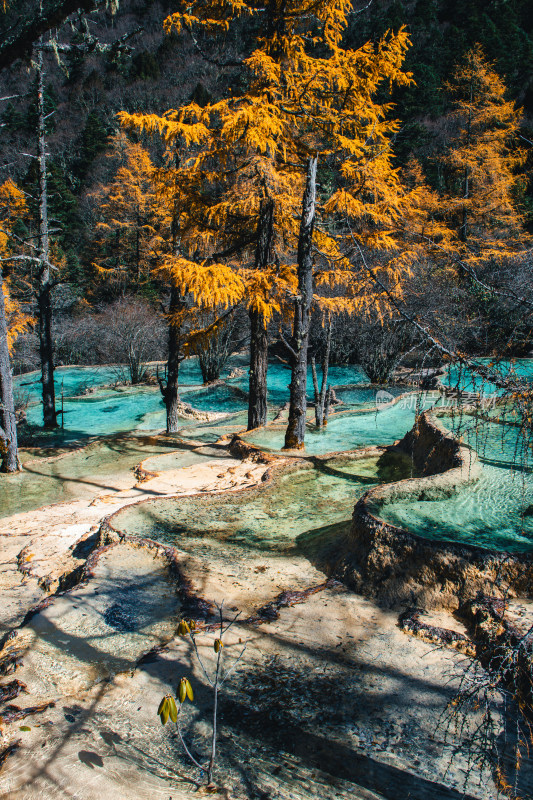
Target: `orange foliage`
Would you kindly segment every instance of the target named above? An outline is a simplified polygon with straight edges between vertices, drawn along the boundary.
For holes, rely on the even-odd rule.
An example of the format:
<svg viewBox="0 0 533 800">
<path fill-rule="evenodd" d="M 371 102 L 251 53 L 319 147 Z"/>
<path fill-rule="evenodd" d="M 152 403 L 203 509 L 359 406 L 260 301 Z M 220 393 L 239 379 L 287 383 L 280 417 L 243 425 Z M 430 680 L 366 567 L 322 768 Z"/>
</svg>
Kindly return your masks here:
<svg viewBox="0 0 533 800">
<path fill-rule="evenodd" d="M 9 262 L 14 255 L 13 238 L 13 230 L 16 223 L 27 211 L 26 201 L 22 192 L 10 178 L 0 186 L 0 261 Z M 5 280 L 3 287 L 8 331 L 8 346 L 11 352 L 18 336 L 28 330 L 33 321 L 31 316 L 25 313 L 18 302 L 10 296 L 9 281 Z"/>
<path fill-rule="evenodd" d="M 518 146 L 517 136 L 522 114 L 512 101 L 507 100 L 505 84 L 486 59 L 479 45 L 467 53 L 463 64 L 458 68 L 448 88 L 454 99 L 454 107 L 449 119 L 456 133 L 443 160 L 447 181 L 447 192 L 443 199 L 446 218 L 470 253 L 487 257 L 508 255 L 515 248 L 523 220 L 517 209 L 517 196 L 521 182 L 516 169 L 524 163 L 526 151 Z"/>
<path fill-rule="evenodd" d="M 178 251 L 167 259 L 199 264 L 230 264 L 243 280 L 243 295 L 248 305 L 268 319 L 282 308 L 283 298 L 294 297 L 296 286 L 294 263 L 306 163 L 309 155 L 319 155 L 319 162 L 340 176 L 343 186 L 323 204 L 325 226 L 317 224 L 314 235 L 318 266 L 317 285 L 337 290 L 338 309 L 361 307 L 361 296 L 376 298 L 375 288 L 358 278 L 345 254 L 344 240 L 335 235 L 327 217 L 348 216 L 366 229 L 365 240 L 382 249 L 392 249 L 393 241 L 389 229 L 401 214 L 402 197 L 399 178 L 391 163 L 390 143 L 399 126 L 388 118 L 392 106 L 375 100 L 379 89 L 410 84 L 412 77 L 401 68 L 409 40 L 404 28 L 356 50 L 344 49 L 341 44 L 351 6 L 349 0 L 290 1 L 261 10 L 263 33 L 259 35 L 257 48 L 244 63 L 247 91 L 238 97 L 232 95 L 202 108 L 194 103 L 160 116 L 120 113 L 121 123 L 126 127 L 160 135 L 169 147 L 168 167 L 159 173 L 160 184 L 179 220 Z M 183 13 L 172 14 L 165 23 L 166 30 L 203 28 L 212 32 L 227 30 L 231 18 L 260 15 L 254 4 L 235 0 L 200 0 Z M 257 224 L 262 203 L 268 199 L 274 203 L 274 243 L 271 267 L 259 275 L 251 268 Z M 388 264 L 391 280 L 399 282 L 404 265 L 400 257 Z M 334 306 L 331 296 L 323 304 Z"/>
<path fill-rule="evenodd" d="M 150 279 L 152 270 L 164 249 L 164 228 L 166 220 L 164 212 L 159 203 L 154 182 L 154 167 L 148 153 L 141 145 L 133 143 L 122 133 L 115 137 L 110 157 L 119 159 L 119 166 L 114 179 L 109 186 L 101 186 L 93 195 L 93 200 L 97 203 L 99 218 L 97 229 L 100 235 L 97 244 L 99 253 L 94 265 L 99 276 L 122 286 L 133 285 L 138 286 Z"/>
</svg>

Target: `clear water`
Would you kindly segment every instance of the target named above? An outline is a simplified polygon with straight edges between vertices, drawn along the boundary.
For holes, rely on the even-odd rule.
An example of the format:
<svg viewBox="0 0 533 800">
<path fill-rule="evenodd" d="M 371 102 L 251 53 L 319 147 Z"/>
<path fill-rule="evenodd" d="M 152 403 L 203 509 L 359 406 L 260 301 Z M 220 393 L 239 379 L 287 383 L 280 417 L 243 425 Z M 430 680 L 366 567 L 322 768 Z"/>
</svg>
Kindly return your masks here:
<svg viewBox="0 0 533 800">
<path fill-rule="evenodd" d="M 117 380 L 117 369 L 107 366 L 61 367 L 56 370 L 56 388 L 58 404 L 62 386 L 65 398 L 65 428 L 67 441 L 90 436 L 102 436 L 135 430 L 158 430 L 165 427 L 165 412 L 158 387 L 119 387 L 115 389 L 102 389 Z M 181 398 L 200 410 L 236 413 L 245 410 L 248 385 L 248 366 L 243 356 L 233 356 L 222 376 L 226 377 L 236 368 L 244 370 L 244 374 L 228 380 L 228 386 L 203 387 L 197 358 L 186 359 L 180 367 Z M 349 407 L 369 408 L 375 405 L 379 392 L 367 386 L 356 386 L 368 382 L 365 373 L 357 366 L 330 366 L 329 384 L 336 388 L 338 397 Z M 15 388 L 18 395 L 30 403 L 27 412 L 28 422 L 39 427 L 43 421 L 40 402 L 41 386 L 38 372 L 15 377 Z M 282 364 L 276 361 L 269 366 L 268 381 L 268 398 L 272 415 L 289 400 L 290 371 Z M 445 380 L 451 385 L 459 384 L 466 390 L 483 390 L 487 395 L 495 388 L 488 384 L 481 386 L 480 379 L 465 374 L 461 377 L 454 366 Z M 517 375 L 533 378 L 533 359 L 522 359 L 513 363 L 512 368 Z M 357 438 L 358 446 L 375 443 L 388 444 L 389 438 L 378 442 L 371 434 L 372 438 L 369 442 Z M 402 389 L 387 387 L 384 391 L 395 397 Z M 92 394 L 79 397 L 88 388 L 97 389 Z M 313 452 L 325 452 L 323 448 L 314 443 Z M 312 381 L 309 371 L 308 386 L 311 391 Z M 500 369 L 507 369 L 510 363 L 506 361 Z M 403 435 L 409 425 L 397 434 Z"/>
<path fill-rule="evenodd" d="M 467 445 L 475 449 L 480 457 L 485 463 L 507 468 L 515 467 L 520 470 L 528 469 L 532 466 L 533 451 L 517 426 L 492 423 L 477 419 L 473 415 L 457 413 L 440 416 L 442 423 Z"/>
<path fill-rule="evenodd" d="M 247 396 L 243 394 L 241 390 L 236 387 L 223 385 L 208 386 L 200 388 L 192 388 L 182 389 L 180 396 L 181 400 L 202 411 L 229 413 L 233 413 L 241 411 L 247 407 Z"/>
<path fill-rule="evenodd" d="M 522 517 L 523 511 L 533 504 L 533 482 L 522 475 L 512 474 L 508 471 L 484 465 L 483 475 L 477 483 L 459 490 L 453 497 L 431 501 L 402 501 L 384 506 L 379 512 L 379 516 L 426 538 L 464 543 L 490 549 L 514 552 L 533 551 L 533 516 Z"/>
<path fill-rule="evenodd" d="M 64 397 L 64 433 L 49 437 L 51 443 L 70 442 L 92 436 L 105 436 L 137 430 L 160 430 L 165 428 L 165 411 L 159 388 L 152 386 L 120 386 L 109 388 L 117 379 L 117 368 L 110 366 L 92 366 L 88 367 L 62 367 L 55 369 L 56 396 L 58 409 L 62 390 Z M 247 407 L 248 365 L 244 356 L 233 356 L 222 375 L 225 379 L 235 369 L 244 370 L 244 374 L 228 381 L 228 385 L 202 386 L 202 377 L 197 358 L 186 359 L 180 367 L 180 396 L 183 401 L 202 411 L 232 414 L 245 411 Z M 28 403 L 27 418 L 31 425 L 38 427 L 42 424 L 41 393 L 40 375 L 38 371 L 15 377 L 15 387 L 18 398 Z M 268 396 L 271 416 L 289 400 L 290 371 L 280 363 L 270 364 L 268 379 Z M 356 366 L 334 367 L 330 368 L 330 385 L 355 384 L 367 381 L 364 373 Z M 365 403 L 372 398 L 372 390 L 363 390 L 357 397 L 353 390 L 349 403 Z M 93 390 L 90 394 L 82 396 L 89 387 Z M 309 387 L 313 383 L 309 373 Z"/>
<path fill-rule="evenodd" d="M 89 436 L 102 436 L 131 431 L 141 428 L 146 414 L 159 410 L 159 417 L 164 421 L 164 407 L 159 389 L 155 387 L 120 387 L 112 390 L 99 390 L 85 397 L 65 400 L 64 407 L 64 419 L 65 441 L 83 439 Z M 27 408 L 27 420 L 32 425 L 39 426 L 42 422 L 42 412 L 40 404 L 34 404 Z M 164 427 L 164 424 L 155 427 Z"/>
<path fill-rule="evenodd" d="M 86 390 L 116 382 L 118 373 L 116 368 L 108 366 L 69 366 L 55 368 L 54 380 L 56 395 L 59 400 L 63 389 L 64 397 L 70 397 L 80 395 Z M 14 391 L 20 398 L 24 398 L 32 402 L 40 400 L 42 393 L 42 386 L 40 378 L 40 372 L 35 371 L 14 377 Z"/>
<path fill-rule="evenodd" d="M 197 496 L 175 500 L 154 500 L 123 509 L 112 519 L 114 527 L 132 536 L 149 537 L 163 543 L 175 544 L 181 549 L 194 551 L 195 556 L 209 555 L 213 540 L 222 545 L 227 565 L 233 565 L 233 559 L 242 557 L 248 550 L 285 553 L 304 546 L 306 542 L 332 526 L 349 521 L 355 503 L 368 487 L 380 483 L 378 459 L 366 459 L 349 462 L 342 459 L 330 459 L 322 470 L 303 465 L 300 469 L 283 475 L 267 487 L 235 494 L 229 493 L 216 496 Z"/>
<path fill-rule="evenodd" d="M 289 399 L 289 386 L 291 378 L 290 369 L 278 361 L 269 364 L 267 375 L 268 402 L 276 407 L 283 406 Z M 328 372 L 328 382 L 332 387 L 350 384 L 367 383 L 368 379 L 363 370 L 357 365 L 331 365 Z M 233 364 L 245 370 L 245 374 L 237 378 L 230 379 L 229 383 L 240 388 L 243 392 L 248 392 L 248 365 L 246 361 L 236 359 Z M 308 393 L 312 392 L 312 372 L 309 366 L 307 382 Z M 321 381 L 321 372 L 318 368 L 318 380 Z M 311 399 L 311 393 L 308 398 Z"/>
<path fill-rule="evenodd" d="M 367 387 L 359 387 L 353 385 L 335 389 L 337 398 L 345 405 L 350 406 L 367 406 L 374 407 L 377 401 L 379 404 L 385 397 L 386 393 L 391 399 L 398 396 L 406 391 L 404 388 L 388 386 L 380 388 L 365 386 Z M 337 408 L 334 405 L 333 410 L 343 410 L 342 407 Z"/>
<path fill-rule="evenodd" d="M 443 384 L 469 392 L 478 392 L 485 396 L 501 393 L 496 385 L 484 379 L 469 370 L 453 365 L 449 370 L 447 375 L 443 377 Z M 517 359 L 510 361 L 503 361 L 495 362 L 488 358 L 480 358 L 475 360 L 478 364 L 485 366 L 491 365 L 497 375 L 503 378 L 511 377 L 526 381 L 533 381 L 533 359 Z"/>
<path fill-rule="evenodd" d="M 460 488 L 452 497 L 429 501 L 403 499 L 379 509 L 379 516 L 427 538 L 462 542 L 484 548 L 514 552 L 533 551 L 533 474 L 531 470 L 531 454 L 524 450 L 518 428 L 490 423 L 480 423 L 465 415 L 443 421 L 468 444 L 477 450 L 482 460 L 483 472 L 478 483 Z"/>
<path fill-rule="evenodd" d="M 477 486 L 464 488 L 456 496 L 438 501 L 407 502 L 382 510 L 387 519 L 409 527 L 424 536 L 453 539 L 506 550 L 533 550 L 533 515 L 526 513 L 533 502 L 530 472 L 513 469 L 513 465 L 522 461 L 525 453 L 517 451 L 517 429 L 511 426 L 487 425 L 478 428 L 469 417 L 457 417 L 447 422 L 466 442 L 479 451 L 485 462 L 483 477 Z M 104 386 L 116 379 L 116 372 L 110 367 L 68 367 L 57 369 L 57 381 L 63 382 L 65 395 L 65 441 L 139 430 L 161 430 L 165 424 L 165 410 L 157 387 L 135 387 L 101 388 L 86 396 L 79 396 L 86 386 Z M 107 490 L 106 475 L 113 475 L 122 464 L 129 469 L 149 454 L 166 451 L 108 440 L 82 454 L 71 454 L 58 461 L 31 466 L 21 475 L 3 477 L 0 514 L 5 515 L 76 497 L 88 491 Z M 366 382 L 366 376 L 358 367 L 331 367 L 330 384 L 339 387 L 338 395 L 349 407 L 361 409 L 361 413 L 336 414 L 332 417 L 326 429 L 317 432 L 311 424 L 306 434 L 306 453 L 311 455 L 351 450 L 366 446 L 390 444 L 401 437 L 413 426 L 416 401 L 414 395 L 400 400 L 396 405 L 363 411 L 376 403 L 376 390 L 358 385 Z M 230 379 L 229 386 L 202 387 L 197 359 L 188 359 L 181 368 L 182 400 L 202 410 L 236 414 L 231 419 L 208 423 L 185 421 L 180 435 L 208 444 L 245 425 L 247 376 L 246 362 L 239 355 L 228 364 L 226 375 L 237 367 L 245 369 L 245 375 Z M 289 371 L 281 364 L 270 365 L 268 382 L 271 414 L 288 399 Z M 16 378 L 18 391 L 28 391 L 34 400 L 28 409 L 28 420 L 38 426 L 41 420 L 38 373 L 33 373 Z M 265 449 L 277 451 L 283 447 L 285 429 L 283 425 L 260 430 L 248 437 L 251 442 Z M 533 377 L 533 359 L 514 362 L 510 368 L 525 378 Z M 173 457 L 166 468 L 175 468 L 195 462 L 191 453 Z M 462 388 L 480 390 L 473 376 L 461 376 Z M 452 369 L 447 379 L 451 385 L 460 378 Z M 428 396 L 421 407 L 431 405 L 436 399 Z M 281 507 L 285 520 L 289 512 Z"/>
<path fill-rule="evenodd" d="M 131 387 L 98 390 L 88 396 L 69 399 L 64 401 L 64 432 L 55 437 L 66 442 L 80 440 L 93 436 L 105 436 L 139 430 L 160 430 L 166 427 L 166 413 L 161 395 L 158 387 L 141 386 Z M 203 411 L 217 411 L 227 414 L 242 410 L 244 406 L 227 387 L 222 386 L 211 389 L 184 390 L 179 393 L 183 401 Z M 42 423 L 42 413 L 40 404 L 29 405 L 26 413 L 28 422 L 37 427 Z"/>
<path fill-rule="evenodd" d="M 73 452 L 51 461 L 37 460 L 32 463 L 26 460 L 22 473 L 1 476 L 0 517 L 32 510 L 43 506 L 116 491 L 115 478 L 120 474 L 129 471 L 148 455 L 168 452 L 169 446 L 157 442 L 153 437 L 116 437 L 90 444 L 82 450 Z M 186 449 L 184 456 L 190 456 Z"/>
<path fill-rule="evenodd" d="M 305 452 L 310 455 L 315 455 L 350 450 L 367 446 L 388 445 L 401 438 L 413 426 L 415 417 L 414 399 L 406 397 L 405 402 L 400 401 L 396 404 L 382 410 L 334 416 L 323 430 L 318 430 L 309 425 L 305 438 Z M 284 445 L 285 426 L 266 428 L 257 431 L 246 437 L 247 441 L 265 449 L 279 452 Z"/>
<path fill-rule="evenodd" d="M 175 630 L 179 604 L 175 588 L 163 563 L 154 559 L 153 553 L 122 546 L 111 550 L 100 559 L 95 570 L 95 579 L 67 594 L 57 597 L 51 605 L 33 618 L 24 630 L 22 635 L 32 634 L 31 643 L 24 659 L 25 666 L 34 672 L 34 681 L 42 682 L 41 690 L 44 696 L 64 695 L 87 687 L 115 673 L 133 669 L 140 656 L 171 637 Z"/>
</svg>

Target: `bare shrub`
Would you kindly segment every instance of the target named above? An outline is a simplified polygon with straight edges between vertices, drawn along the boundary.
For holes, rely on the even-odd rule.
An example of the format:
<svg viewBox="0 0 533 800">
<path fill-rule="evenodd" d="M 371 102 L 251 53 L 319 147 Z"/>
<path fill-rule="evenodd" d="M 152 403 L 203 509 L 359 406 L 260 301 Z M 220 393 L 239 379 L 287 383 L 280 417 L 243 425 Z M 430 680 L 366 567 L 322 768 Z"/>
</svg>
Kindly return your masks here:
<svg viewBox="0 0 533 800">
<path fill-rule="evenodd" d="M 145 380 L 147 376 L 146 363 L 153 360 L 161 360 L 164 356 L 165 330 L 164 321 L 146 301 L 136 298 L 120 298 L 94 317 L 93 322 L 97 336 L 95 349 L 103 362 L 120 365 L 119 374 L 134 385 Z"/>
</svg>

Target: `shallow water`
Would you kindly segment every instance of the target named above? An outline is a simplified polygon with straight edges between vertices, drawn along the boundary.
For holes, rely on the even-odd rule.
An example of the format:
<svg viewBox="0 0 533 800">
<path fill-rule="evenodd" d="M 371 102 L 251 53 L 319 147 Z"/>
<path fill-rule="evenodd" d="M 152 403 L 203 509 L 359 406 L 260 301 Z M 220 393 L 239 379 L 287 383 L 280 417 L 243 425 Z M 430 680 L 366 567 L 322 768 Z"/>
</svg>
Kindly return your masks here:
<svg viewBox="0 0 533 800">
<path fill-rule="evenodd" d="M 247 397 L 239 388 L 220 384 L 220 385 L 183 389 L 180 393 L 180 399 L 185 403 L 189 404 L 196 409 L 203 411 L 230 413 L 234 413 L 242 410 L 247 407 Z"/>
<path fill-rule="evenodd" d="M 350 406 L 368 406 L 373 407 L 382 403 L 387 398 L 391 399 L 405 392 L 405 388 L 388 386 L 382 387 L 372 387 L 368 386 L 360 387 L 353 385 L 335 389 L 337 398 L 345 405 Z M 334 411 L 343 411 L 343 405 L 333 408 Z"/>
<path fill-rule="evenodd" d="M 279 407 L 285 404 L 289 399 L 289 386 L 291 378 L 290 368 L 279 362 L 271 362 L 268 367 L 267 378 L 268 402 L 274 406 Z M 333 387 L 350 384 L 367 383 L 369 379 L 359 365 L 330 365 L 328 373 L 328 384 Z M 245 374 L 237 378 L 230 379 L 229 383 L 247 392 L 249 379 L 248 374 L 248 362 L 242 358 L 234 357 L 232 364 L 244 370 Z M 313 387 L 311 366 L 309 367 L 307 378 L 308 395 L 310 400 Z M 318 367 L 318 381 L 321 382 L 321 372 Z"/>
<path fill-rule="evenodd" d="M 116 478 L 121 472 L 126 473 L 148 455 L 168 452 L 169 445 L 159 443 L 152 437 L 116 437 L 93 443 L 81 450 L 72 452 L 54 460 L 27 460 L 21 473 L 1 476 L 0 517 L 27 511 L 51 504 L 70 501 L 102 493 L 112 493 L 116 490 Z M 186 450 L 185 457 L 194 458 Z"/>
<path fill-rule="evenodd" d="M 56 400 L 60 400 L 62 390 L 65 397 L 70 397 L 83 394 L 86 390 L 116 382 L 119 376 L 118 368 L 111 366 L 69 366 L 65 367 L 57 367 L 54 372 L 54 380 L 56 395 Z M 40 372 L 34 371 L 13 377 L 14 391 L 21 398 L 25 398 L 32 402 L 40 400 L 42 393 L 42 388 Z"/>
<path fill-rule="evenodd" d="M 88 367 L 60 367 L 56 369 L 56 404 L 60 410 L 62 390 L 64 395 L 64 429 L 48 436 L 51 443 L 71 442 L 93 436 L 105 436 L 137 430 L 160 430 L 165 428 L 166 416 L 162 398 L 158 386 L 109 386 L 117 381 L 120 371 L 114 366 L 92 366 Z M 243 374 L 229 380 L 227 385 L 202 386 L 202 377 L 197 358 L 186 359 L 180 367 L 180 399 L 201 411 L 217 412 L 231 414 L 245 411 L 247 407 L 248 366 L 244 357 L 235 355 L 229 361 L 221 376 L 226 379 L 234 369 L 242 370 Z M 42 425 L 41 386 L 39 372 L 32 372 L 15 378 L 15 389 L 19 399 L 29 404 L 26 411 L 28 422 L 37 428 Z M 289 400 L 290 371 L 282 364 L 274 363 L 269 366 L 268 383 L 268 397 L 270 416 Z M 364 373 L 356 366 L 334 367 L 330 368 L 330 385 L 355 384 L 367 381 Z M 365 404 L 372 400 L 374 391 L 368 390 L 353 391 L 347 403 Z M 83 395 L 88 388 L 92 390 L 89 394 Z M 308 386 L 312 387 L 311 373 Z"/>
<path fill-rule="evenodd" d="M 161 395 L 157 387 L 122 387 L 115 389 L 101 389 L 88 396 L 64 401 L 64 432 L 63 437 L 66 441 L 86 438 L 90 436 L 102 436 L 131 431 L 141 428 L 146 415 L 155 410 L 163 423 L 164 411 Z M 42 425 L 42 412 L 40 404 L 33 404 L 27 408 L 27 419 L 30 424 L 37 426 Z M 154 427 L 154 429 L 164 427 L 164 423 Z"/>
<path fill-rule="evenodd" d="M 512 474 L 508 471 L 485 465 L 482 477 L 476 484 L 463 488 L 450 498 L 431 501 L 405 501 L 389 504 L 380 509 L 379 516 L 426 538 L 464 543 L 490 549 L 517 552 L 533 551 L 533 516 L 522 517 L 523 511 L 533 504 L 533 482 L 518 474 Z"/>
<path fill-rule="evenodd" d="M 523 514 L 533 502 L 530 473 L 511 469 L 525 454 L 517 452 L 517 429 L 510 426 L 476 425 L 472 418 L 457 416 L 446 421 L 468 444 L 478 450 L 485 463 L 485 473 L 477 486 L 464 488 L 455 497 L 439 501 L 407 502 L 389 506 L 382 510 L 387 519 L 408 527 L 424 536 L 466 541 L 488 547 L 516 550 L 533 550 L 533 515 Z M 121 469 L 129 469 L 148 456 L 166 453 L 167 449 L 108 440 L 79 454 L 71 454 L 58 461 L 29 466 L 22 475 L 2 478 L 1 515 L 75 498 L 90 492 L 113 489 L 104 480 Z M 362 413 L 333 414 L 326 429 L 318 431 L 310 424 L 306 434 L 306 454 L 313 455 L 350 450 L 372 445 L 388 445 L 401 438 L 414 424 L 416 395 L 407 396 L 391 407 L 385 405 L 401 389 L 379 390 L 356 384 L 366 382 L 366 376 L 358 367 L 331 367 L 330 383 L 339 387 L 337 394 L 347 406 L 361 409 Z M 165 424 L 165 412 L 158 387 L 135 387 L 103 388 L 83 397 L 73 397 L 65 401 L 65 432 L 57 438 L 68 441 L 135 430 L 161 430 Z M 226 375 L 236 368 L 245 368 L 245 374 L 231 379 L 228 386 L 202 387 L 198 359 L 188 359 L 182 366 L 182 400 L 201 410 L 221 412 L 235 416 L 210 423 L 184 421 L 180 436 L 211 444 L 222 435 L 239 429 L 246 424 L 246 391 L 248 379 L 244 358 L 237 356 L 229 362 Z M 110 367 L 70 367 L 57 369 L 57 376 L 64 382 L 65 394 L 77 395 L 86 387 L 109 383 L 117 373 Z M 269 367 L 270 417 L 288 398 L 289 370 L 276 362 Z M 285 425 L 255 431 L 247 440 L 265 449 L 278 452 L 284 445 Z M 211 457 L 192 453 L 188 451 L 156 460 L 147 469 L 175 469 Z M 533 374 L 533 360 L 527 359 L 501 366 L 527 378 Z M 449 383 L 460 381 L 463 388 L 480 390 L 480 386 L 472 376 L 455 374 L 453 367 L 448 378 Z M 40 386 L 37 373 L 16 378 L 18 384 L 29 383 L 35 400 Z M 41 404 L 34 402 L 28 409 L 29 422 L 40 424 Z M 420 407 L 431 406 L 437 397 L 427 396 Z M 297 505 L 289 514 L 296 517 L 304 512 Z M 362 410 L 377 403 L 378 410 Z M 281 492 L 281 508 L 285 501 Z M 352 506 L 348 502 L 348 517 Z"/>
<path fill-rule="evenodd" d="M 154 500 L 123 509 L 112 519 L 114 527 L 132 536 L 147 537 L 197 553 L 210 550 L 212 540 L 222 544 L 229 564 L 233 557 L 243 557 L 250 549 L 282 553 L 302 546 L 303 538 L 318 534 L 327 527 L 349 520 L 355 503 L 368 487 L 380 482 L 378 459 L 372 458 L 348 462 L 343 459 L 330 459 L 318 469 L 303 465 L 298 469 L 282 476 L 266 487 L 240 493 L 187 498 Z"/>
<path fill-rule="evenodd" d="M 164 565 L 149 552 L 125 546 L 112 548 L 99 559 L 92 581 L 56 598 L 50 606 L 32 618 L 22 633 L 29 641 L 30 633 L 34 634 L 24 660 L 26 668 L 33 672 L 32 683 L 40 683 L 39 690 L 45 695 L 66 694 L 86 688 L 114 673 L 133 669 L 141 655 L 170 638 L 175 631 L 179 604 L 176 590 Z"/>
<path fill-rule="evenodd" d="M 224 600 L 227 608 L 241 611 L 245 616 L 254 613 L 284 590 L 298 591 L 322 584 L 330 564 L 337 556 L 348 531 L 354 505 L 369 486 L 403 476 L 410 467 L 402 458 L 384 467 L 376 458 L 354 459 L 345 457 L 328 459 L 313 466 L 308 462 L 288 466 L 268 483 L 251 489 L 212 495 L 198 495 L 173 499 L 155 499 L 122 509 L 109 520 L 113 527 L 133 537 L 148 537 L 177 548 L 180 560 L 198 595 L 220 602 Z"/>
<path fill-rule="evenodd" d="M 518 426 L 485 422 L 469 414 L 456 413 L 442 416 L 441 421 L 458 437 L 469 446 L 475 449 L 482 460 L 487 463 L 509 468 L 528 469 L 533 465 L 531 447 L 522 435 Z"/>
<path fill-rule="evenodd" d="M 134 431 L 150 430 L 155 431 L 165 429 L 166 423 L 166 414 L 159 387 L 136 386 L 111 389 L 101 389 L 88 396 L 66 400 L 64 404 L 65 419 L 64 430 L 48 436 L 51 440 L 70 442 L 85 439 L 92 436 L 106 436 Z M 244 405 L 228 387 L 221 386 L 214 389 L 181 390 L 179 399 L 203 411 L 220 411 L 226 415 L 243 409 Z M 32 425 L 39 426 L 42 422 L 42 412 L 40 404 L 33 404 L 27 408 L 27 420 Z M 183 425 L 188 426 L 190 420 L 184 420 Z"/>
<path fill-rule="evenodd" d="M 333 416 L 325 428 L 317 431 L 312 425 L 307 428 L 305 439 L 305 454 L 315 455 L 348 450 L 369 446 L 388 445 L 401 438 L 414 425 L 415 413 L 414 403 L 411 398 L 406 398 L 405 402 L 401 401 L 394 405 L 381 410 Z M 262 448 L 278 452 L 283 448 L 286 426 L 261 429 L 246 437 L 246 440 Z"/>
<path fill-rule="evenodd" d="M 457 366 L 451 366 L 447 374 L 443 379 L 443 384 L 468 392 L 478 392 L 484 396 L 501 393 L 495 384 L 488 381 L 471 371 Z M 488 358 L 479 358 L 474 361 L 483 366 L 493 365 L 492 368 L 497 375 L 503 378 L 514 378 L 527 381 L 533 381 L 533 359 L 515 359 L 511 361 L 503 361 L 495 362 Z"/>
</svg>

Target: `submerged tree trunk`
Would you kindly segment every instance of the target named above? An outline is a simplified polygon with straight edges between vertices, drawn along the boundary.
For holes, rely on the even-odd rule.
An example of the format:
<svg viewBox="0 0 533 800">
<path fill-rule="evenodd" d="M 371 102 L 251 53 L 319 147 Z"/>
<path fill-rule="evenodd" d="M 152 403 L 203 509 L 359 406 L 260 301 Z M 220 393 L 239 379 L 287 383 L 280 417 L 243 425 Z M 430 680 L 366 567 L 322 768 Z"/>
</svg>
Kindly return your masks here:
<svg viewBox="0 0 533 800">
<path fill-rule="evenodd" d="M 39 291 L 38 302 L 40 349 L 43 408 L 43 423 L 45 428 L 57 428 L 57 422 L 55 406 L 54 370 L 53 361 L 53 347 L 51 333 L 51 322 L 52 316 L 50 287 L 46 286 Z"/>
<path fill-rule="evenodd" d="M 39 185 L 39 257 L 41 261 L 37 293 L 37 304 L 38 310 L 43 410 L 43 423 L 45 428 L 53 428 L 57 426 L 57 416 L 55 406 L 54 370 L 53 355 L 51 291 L 49 257 L 49 238 L 47 178 L 46 139 L 46 122 L 44 104 L 44 78 L 42 44 L 41 40 L 38 52 L 38 89 Z"/>
<path fill-rule="evenodd" d="M 294 321 L 292 342 L 289 347 L 292 374 L 290 388 L 290 401 L 288 425 L 286 432 L 284 449 L 302 449 L 304 445 L 307 403 L 307 380 L 308 346 L 311 308 L 313 295 L 312 252 L 312 240 L 315 218 L 317 157 L 308 160 L 306 187 L 304 193 L 298 247 L 298 294 L 294 306 Z"/>
<path fill-rule="evenodd" d="M 202 353 L 199 356 L 199 363 L 201 371 L 203 383 L 207 385 L 219 380 L 221 374 L 222 366 L 218 360 L 210 357 L 210 354 Z"/>
<path fill-rule="evenodd" d="M 138 352 L 137 353 L 134 345 L 130 345 L 128 355 L 128 365 L 130 377 L 130 381 L 132 385 L 137 385 L 142 382 L 145 376 L 146 372 L 143 366 L 143 364 Z"/>
<path fill-rule="evenodd" d="M 266 425 L 267 419 L 267 380 L 268 358 L 268 338 L 267 327 L 263 315 L 255 311 L 251 310 L 249 315 L 251 331 L 250 344 L 249 398 L 248 415 L 248 430 Z"/>
<path fill-rule="evenodd" d="M 329 409 L 328 397 L 330 400 L 330 395 L 327 383 L 328 379 L 329 361 L 331 342 L 331 320 L 328 319 L 326 330 L 326 339 L 325 348 L 321 363 L 322 371 L 322 377 L 320 390 L 319 390 L 315 359 L 314 356 L 311 360 L 315 403 L 315 418 L 316 426 L 320 428 L 327 424 L 327 413 Z"/>
<path fill-rule="evenodd" d="M 7 331 L 7 324 L 2 273 L 0 266 L 0 451 L 1 463 L 0 467 L 2 472 L 16 472 L 19 468 L 17 433 L 14 404 L 12 376 L 8 345 Z"/>
<path fill-rule="evenodd" d="M 251 330 L 250 341 L 249 401 L 248 412 L 248 430 L 266 425 L 267 419 L 267 381 L 268 359 L 268 335 L 267 326 L 264 316 L 256 310 L 251 309 L 249 313 Z M 255 258 L 255 269 L 264 269 L 268 264 L 271 255 L 273 232 L 273 218 L 274 204 L 272 200 L 265 200 L 261 209 L 257 232 L 257 242 Z"/>
</svg>

